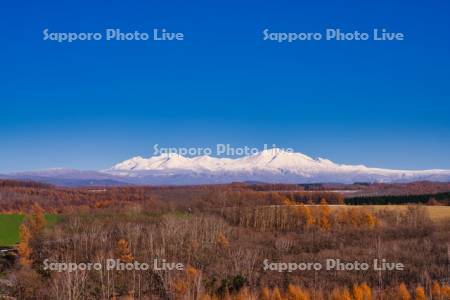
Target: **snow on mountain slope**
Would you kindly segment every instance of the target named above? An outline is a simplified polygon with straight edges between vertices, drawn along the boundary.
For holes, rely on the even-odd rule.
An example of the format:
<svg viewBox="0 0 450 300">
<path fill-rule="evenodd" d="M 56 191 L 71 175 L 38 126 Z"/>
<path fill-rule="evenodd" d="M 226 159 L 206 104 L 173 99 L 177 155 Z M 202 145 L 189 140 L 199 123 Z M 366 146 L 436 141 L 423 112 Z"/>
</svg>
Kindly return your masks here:
<svg viewBox="0 0 450 300">
<path fill-rule="evenodd" d="M 168 171 L 172 170 L 205 171 L 216 172 L 231 171 L 235 172 L 242 171 L 267 170 L 288 169 L 310 169 L 319 168 L 323 161 L 317 161 L 305 155 L 298 153 L 290 153 L 277 149 L 269 149 L 256 154 L 236 159 L 222 158 L 217 158 L 209 156 L 202 156 L 190 158 L 175 154 L 164 154 L 146 159 L 141 157 L 136 157 L 117 164 L 105 172 L 114 174 L 118 172 L 121 174 L 132 173 L 136 171 Z"/>
<path fill-rule="evenodd" d="M 146 159 L 141 157 L 135 157 L 120 163 L 102 172 L 116 176 L 140 178 L 139 182 L 143 183 L 156 181 L 161 182 L 186 184 L 195 183 L 224 183 L 232 181 L 243 181 L 256 180 L 270 182 L 298 183 L 305 182 L 339 182 L 348 183 L 357 181 L 382 182 L 405 182 L 419 180 L 444 181 L 450 181 L 450 170 L 433 170 L 415 171 L 369 168 L 363 165 L 348 165 L 338 164 L 323 158 L 314 159 L 304 154 L 288 152 L 276 148 L 262 151 L 256 154 L 235 159 L 204 156 L 190 158 L 175 154 L 164 154 Z"/>
<path fill-rule="evenodd" d="M 193 157 L 185 157 L 176 154 L 164 155 L 147 158 L 138 156 L 122 162 L 106 170 L 100 171 L 82 171 L 70 169 L 52 169 L 41 171 L 16 173 L 8 174 L 5 178 L 32 180 L 67 186 L 143 184 L 159 185 L 172 184 L 208 184 L 238 182 L 248 181 L 274 183 L 312 183 L 327 182 L 342 183 L 365 182 L 407 182 L 427 180 L 434 181 L 450 182 L 450 170 L 429 170 L 417 171 L 370 168 L 363 165 L 350 165 L 338 164 L 326 159 L 320 158 L 314 159 L 304 154 L 288 152 L 278 149 L 268 149 L 255 154 L 234 159 L 205 156 Z"/>
</svg>

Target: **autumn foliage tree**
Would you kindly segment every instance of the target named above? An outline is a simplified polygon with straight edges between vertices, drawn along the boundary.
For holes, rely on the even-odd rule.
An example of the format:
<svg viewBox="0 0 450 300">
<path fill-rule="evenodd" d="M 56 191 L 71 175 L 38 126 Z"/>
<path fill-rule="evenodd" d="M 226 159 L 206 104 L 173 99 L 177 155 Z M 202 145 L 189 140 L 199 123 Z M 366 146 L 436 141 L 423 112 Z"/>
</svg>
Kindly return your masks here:
<svg viewBox="0 0 450 300">
<path fill-rule="evenodd" d="M 280 291 L 278 287 L 276 287 L 273 291 L 271 296 L 271 300 L 281 300 L 283 299 Z"/>
<path fill-rule="evenodd" d="M 319 218 L 318 222 L 321 229 L 325 231 L 327 231 L 331 229 L 330 214 L 330 209 L 325 199 L 322 199 L 321 202 L 319 210 Z"/>
<path fill-rule="evenodd" d="M 227 249 L 229 246 L 229 242 L 224 233 L 220 232 L 218 235 L 217 239 L 217 243 L 219 246 L 219 247 L 223 249 Z"/>
<path fill-rule="evenodd" d="M 432 286 L 432 296 L 433 300 L 440 300 L 442 299 L 441 294 L 441 287 L 439 283 L 440 282 L 435 281 Z"/>
<path fill-rule="evenodd" d="M 297 209 L 297 213 L 298 213 L 301 219 L 303 224 L 302 224 L 306 229 L 311 227 L 315 223 L 313 215 L 311 209 L 303 204 L 300 204 Z"/>
<path fill-rule="evenodd" d="M 264 287 L 261 292 L 261 299 L 264 300 L 270 300 L 271 298 L 270 292 L 269 288 L 265 287 Z"/>
<path fill-rule="evenodd" d="M 350 293 L 348 289 L 346 288 L 342 289 L 336 288 L 332 290 L 330 297 L 331 300 L 352 300 L 351 294 Z"/>
<path fill-rule="evenodd" d="M 450 299 L 450 288 L 449 284 L 440 285 L 439 282 L 435 281 L 432 286 L 431 292 L 433 300 L 445 300 Z"/>
<path fill-rule="evenodd" d="M 448 283 L 446 284 L 445 285 L 441 287 L 441 297 L 444 299 L 450 299 L 450 286 Z"/>
<path fill-rule="evenodd" d="M 372 290 L 367 283 L 363 282 L 365 283 L 360 284 L 359 287 L 362 290 L 363 298 L 361 299 L 366 300 L 372 300 Z"/>
<path fill-rule="evenodd" d="M 423 287 L 419 285 L 419 286 L 416 287 L 415 294 L 415 299 L 418 300 L 427 300 L 427 298 L 425 294 L 425 291 Z"/>
<path fill-rule="evenodd" d="M 36 203 L 33 203 L 31 211 L 31 213 L 28 217 L 27 221 L 29 225 L 30 232 L 34 235 L 36 235 L 42 232 L 45 227 L 47 222 L 46 221 L 44 211 L 40 205 Z"/>
<path fill-rule="evenodd" d="M 188 300 L 193 299 L 216 299 L 213 297 L 202 293 L 202 285 L 201 287 L 202 276 L 201 271 L 190 265 L 188 265 L 184 273 L 171 283 L 171 289 L 175 296 L 175 299 L 184 299 Z"/>
<path fill-rule="evenodd" d="M 120 259 L 123 262 L 128 263 L 132 263 L 134 260 L 134 258 L 131 252 L 128 241 L 124 239 L 120 239 L 117 243 L 115 251 L 116 251 L 116 257 Z"/>
<path fill-rule="evenodd" d="M 33 238 L 41 234 L 45 227 L 46 223 L 44 211 L 40 205 L 36 203 L 33 203 L 30 215 L 26 216 L 25 220 L 19 229 L 19 243 L 17 247 L 18 252 L 19 256 L 19 264 L 22 266 L 30 266 L 32 263 L 31 255 L 33 251 L 32 252 L 31 242 Z"/>
<path fill-rule="evenodd" d="M 309 294 L 305 291 L 300 288 L 300 287 L 291 284 L 288 286 L 287 293 L 287 299 L 290 300 L 309 300 L 310 298 Z"/>
<path fill-rule="evenodd" d="M 397 287 L 396 292 L 395 300 L 410 300 L 411 298 L 411 296 L 405 284 L 403 283 L 402 283 Z"/>
<path fill-rule="evenodd" d="M 19 256 L 19 262 L 21 266 L 30 266 L 32 262 L 30 257 L 32 252 L 31 248 L 30 247 L 31 233 L 27 225 L 26 224 L 22 224 L 19 229 L 20 241 L 17 247 L 18 252 Z"/>
<path fill-rule="evenodd" d="M 352 291 L 354 300 L 364 300 L 364 292 L 362 288 L 358 285 L 357 284 L 353 285 Z"/>
</svg>

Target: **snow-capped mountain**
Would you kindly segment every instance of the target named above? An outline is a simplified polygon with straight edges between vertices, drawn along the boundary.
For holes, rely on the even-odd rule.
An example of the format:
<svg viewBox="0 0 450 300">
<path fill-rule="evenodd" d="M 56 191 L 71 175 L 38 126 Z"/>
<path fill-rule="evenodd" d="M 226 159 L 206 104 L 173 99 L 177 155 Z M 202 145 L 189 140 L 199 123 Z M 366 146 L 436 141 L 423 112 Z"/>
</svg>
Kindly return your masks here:
<svg viewBox="0 0 450 300">
<path fill-rule="evenodd" d="M 421 180 L 440 181 L 450 181 L 450 170 L 428 170 L 418 171 L 371 168 L 361 165 L 350 165 L 338 164 L 326 159 L 320 158 L 315 159 L 300 153 L 287 152 L 276 148 L 262 151 L 252 155 L 234 159 L 226 158 L 217 158 L 208 156 L 186 157 L 176 154 L 164 154 L 148 158 L 135 157 L 117 164 L 101 172 L 127 179 L 138 183 L 177 184 L 222 183 L 237 181 L 256 181 L 286 183 L 332 182 L 346 183 L 359 182 L 405 182 Z"/>
<path fill-rule="evenodd" d="M 393 170 L 367 167 L 363 165 L 352 165 L 338 164 L 326 159 L 320 158 L 315 159 L 303 154 L 288 152 L 276 148 L 259 152 L 255 154 L 234 159 L 207 156 L 187 157 L 175 154 L 164 154 L 148 158 L 136 157 L 121 162 L 108 169 L 99 171 L 82 171 L 70 169 L 52 169 L 34 172 L 26 172 L 9 174 L 1 177 L 6 178 L 32 180 L 66 186 L 113 185 L 136 184 L 148 185 L 183 184 L 205 184 L 239 182 L 294 183 L 343 183 L 366 182 L 392 182 L 433 181 L 450 182 L 450 170 L 423 170 L 419 171 L 405 170 Z"/>
</svg>

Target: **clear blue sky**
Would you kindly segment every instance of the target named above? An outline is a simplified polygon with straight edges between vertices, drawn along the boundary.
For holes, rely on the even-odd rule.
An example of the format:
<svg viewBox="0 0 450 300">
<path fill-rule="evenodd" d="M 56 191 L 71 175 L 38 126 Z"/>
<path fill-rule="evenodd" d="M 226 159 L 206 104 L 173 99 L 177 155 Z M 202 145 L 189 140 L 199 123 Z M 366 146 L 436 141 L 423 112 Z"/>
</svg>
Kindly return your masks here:
<svg viewBox="0 0 450 300">
<path fill-rule="evenodd" d="M 448 1 L 308 1 L 307 5 L 296 1 L 51 1 L 11 1 L 2 3 L 0 62 L 0 173 L 56 167 L 69 167 L 83 169 L 101 169 L 135 155 L 150 156 L 154 144 L 173 147 L 212 146 L 218 143 L 229 143 L 235 146 L 261 147 L 265 143 L 288 147 L 315 157 L 320 156 L 342 163 L 362 163 L 370 166 L 413 169 L 450 168 L 450 5 Z M 376 27 L 405 33 L 407 40 L 400 42 L 303 42 L 288 44 L 262 41 L 262 30 L 268 28 L 273 31 L 319 31 L 336 27 L 349 31 L 370 31 Z M 48 28 L 55 32 L 79 31 L 102 32 L 105 28 L 150 31 L 155 27 L 184 32 L 187 40 L 180 42 L 76 42 L 71 44 L 42 41 L 42 30 Z"/>
</svg>

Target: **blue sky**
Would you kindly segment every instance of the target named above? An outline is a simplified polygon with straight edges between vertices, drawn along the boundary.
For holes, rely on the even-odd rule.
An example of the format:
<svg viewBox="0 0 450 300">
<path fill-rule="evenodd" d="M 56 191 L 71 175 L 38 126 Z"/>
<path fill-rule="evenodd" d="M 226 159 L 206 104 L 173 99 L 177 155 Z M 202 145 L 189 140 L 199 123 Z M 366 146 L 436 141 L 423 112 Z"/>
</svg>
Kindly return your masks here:
<svg viewBox="0 0 450 300">
<path fill-rule="evenodd" d="M 370 166 L 411 169 L 450 168 L 450 4 L 446 1 L 375 1 L 329 1 L 301 4 L 297 1 L 133 1 L 44 1 L 3 3 L 4 16 L 0 20 L 2 41 L 0 52 L 0 173 L 58 167 L 85 169 L 101 169 L 135 155 L 151 156 L 153 144 L 169 147 L 212 147 L 219 142 L 236 146 L 262 147 L 266 143 L 290 148 L 314 157 L 325 157 L 340 163 L 362 163 Z M 265 27 L 275 32 L 322 32 L 327 28 L 340 28 L 344 31 L 372 31 L 374 27 L 405 33 L 406 40 L 393 42 L 356 42 L 316 41 L 279 44 L 262 40 L 262 31 Z M 123 31 L 150 31 L 155 27 L 185 33 L 185 42 L 110 42 L 102 41 L 63 43 L 42 41 L 42 31 L 46 28 L 53 32 L 102 32 L 106 28 L 119 28 Z"/>
</svg>

